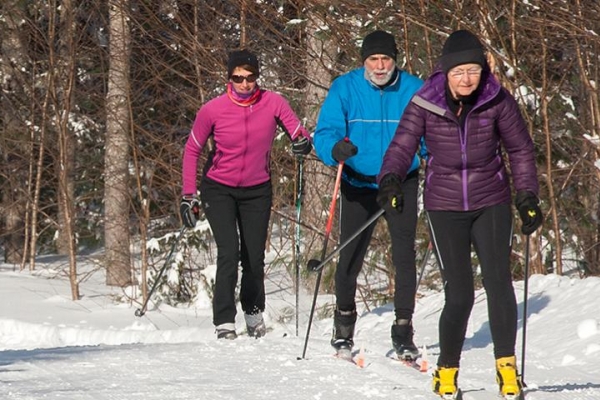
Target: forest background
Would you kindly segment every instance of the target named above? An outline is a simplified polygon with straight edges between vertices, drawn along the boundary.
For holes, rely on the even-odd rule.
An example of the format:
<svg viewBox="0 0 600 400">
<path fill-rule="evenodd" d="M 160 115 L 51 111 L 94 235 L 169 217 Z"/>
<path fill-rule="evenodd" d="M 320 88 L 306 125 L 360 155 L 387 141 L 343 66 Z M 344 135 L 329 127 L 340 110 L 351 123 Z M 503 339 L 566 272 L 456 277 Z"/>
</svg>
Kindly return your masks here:
<svg viewBox="0 0 600 400">
<path fill-rule="evenodd" d="M 38 254 L 63 254 L 73 299 L 80 299 L 79 284 L 88 277 L 77 272 L 77 260 L 88 254 L 106 274 L 106 285 L 138 288 L 143 299 L 168 250 L 173 250 L 181 225 L 179 214 L 182 151 L 197 110 L 204 103 L 222 93 L 227 80 L 225 65 L 228 51 L 249 47 L 261 60 L 261 87 L 283 93 L 311 132 L 314 128 L 319 110 L 332 79 L 360 65 L 359 51 L 362 38 L 376 28 L 393 32 L 399 47 L 398 66 L 425 79 L 432 71 L 446 36 L 455 29 L 470 29 L 481 37 L 491 57 L 495 74 L 519 102 L 536 146 L 542 209 L 546 217 L 543 228 L 529 239 L 531 273 L 576 273 L 581 276 L 600 275 L 600 109 L 598 87 L 600 76 L 600 3 L 595 0 L 421 0 L 401 1 L 153 0 L 4 0 L 0 6 L 0 243 L 5 261 L 22 270 L 34 270 Z M 276 141 L 271 164 L 274 186 L 270 251 L 281 249 L 281 260 L 290 271 L 320 254 L 335 172 L 321 164 L 312 153 L 301 164 L 289 152 L 289 140 L 282 132 Z M 185 233 L 174 265 L 177 284 L 165 286 L 173 301 L 187 301 L 194 296 L 194 284 L 203 278 L 201 272 L 210 261 L 197 254 L 214 254 L 209 230 L 204 222 L 195 231 Z M 393 280 L 387 232 L 382 221 L 377 228 L 365 270 L 386 277 L 384 285 L 361 284 L 360 296 L 383 302 L 390 298 Z M 525 238 L 516 234 L 513 251 L 515 279 L 524 277 Z M 417 245 L 418 260 L 426 258 L 429 238 L 424 223 L 420 224 Z M 302 202 L 298 202 L 298 172 L 303 171 Z M 330 269 L 326 270 L 323 291 L 331 290 Z M 311 286 L 312 278 L 304 272 L 304 285 Z M 335 228 L 329 244 L 338 243 Z M 302 222 L 295 221 L 301 203 Z M 440 283 L 433 275 L 428 284 Z M 94 251 L 103 248 L 101 258 Z"/>
</svg>

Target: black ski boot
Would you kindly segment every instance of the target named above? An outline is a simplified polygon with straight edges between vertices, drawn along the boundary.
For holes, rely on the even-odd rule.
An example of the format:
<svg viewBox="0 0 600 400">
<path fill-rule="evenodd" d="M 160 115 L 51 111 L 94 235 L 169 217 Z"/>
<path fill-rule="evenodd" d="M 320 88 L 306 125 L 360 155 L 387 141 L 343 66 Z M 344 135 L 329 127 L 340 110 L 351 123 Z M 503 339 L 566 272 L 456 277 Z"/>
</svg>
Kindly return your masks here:
<svg viewBox="0 0 600 400">
<path fill-rule="evenodd" d="M 351 353 L 353 345 L 353 337 L 354 329 L 357 318 L 356 310 L 349 311 L 335 310 L 334 317 L 334 324 L 331 342 L 332 347 L 335 349 L 338 356 L 344 358 L 351 358 Z"/>
<path fill-rule="evenodd" d="M 391 328 L 391 336 L 394 349 L 397 355 L 400 360 L 411 361 L 415 360 L 420 355 L 418 349 L 413 341 L 414 332 L 411 320 L 407 319 L 396 319 Z"/>
</svg>

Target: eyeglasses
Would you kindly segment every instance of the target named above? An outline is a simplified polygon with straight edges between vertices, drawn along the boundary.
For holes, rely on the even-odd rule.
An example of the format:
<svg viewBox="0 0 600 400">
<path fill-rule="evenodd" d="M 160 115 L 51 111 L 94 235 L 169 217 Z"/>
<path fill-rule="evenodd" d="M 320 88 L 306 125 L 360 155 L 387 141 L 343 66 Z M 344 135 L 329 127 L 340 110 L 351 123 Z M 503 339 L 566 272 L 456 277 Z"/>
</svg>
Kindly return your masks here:
<svg viewBox="0 0 600 400">
<path fill-rule="evenodd" d="M 454 69 L 449 71 L 449 76 L 453 78 L 462 78 L 465 74 L 466 73 L 469 77 L 473 76 L 477 76 L 481 74 L 483 68 L 479 67 L 474 67 L 467 70 L 461 69 Z"/>
<path fill-rule="evenodd" d="M 254 74 L 251 74 L 247 76 L 237 75 L 233 75 L 231 76 L 231 80 L 235 83 L 239 84 L 241 83 L 245 80 L 249 83 L 251 83 L 255 82 L 258 78 L 258 76 Z"/>
</svg>

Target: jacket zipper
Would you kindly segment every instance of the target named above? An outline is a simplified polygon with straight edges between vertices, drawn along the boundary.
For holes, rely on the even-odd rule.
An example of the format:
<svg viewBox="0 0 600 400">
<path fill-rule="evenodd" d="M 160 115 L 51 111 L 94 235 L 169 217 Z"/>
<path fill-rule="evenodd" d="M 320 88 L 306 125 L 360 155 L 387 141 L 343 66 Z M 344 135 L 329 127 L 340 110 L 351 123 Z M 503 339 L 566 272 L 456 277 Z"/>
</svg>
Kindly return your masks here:
<svg viewBox="0 0 600 400">
<path fill-rule="evenodd" d="M 244 179 L 244 174 L 247 156 L 248 143 L 249 139 L 248 124 L 248 115 L 252 108 L 252 104 L 248 107 L 244 107 L 244 148 L 238 183 L 237 187 L 242 186 Z"/>
</svg>

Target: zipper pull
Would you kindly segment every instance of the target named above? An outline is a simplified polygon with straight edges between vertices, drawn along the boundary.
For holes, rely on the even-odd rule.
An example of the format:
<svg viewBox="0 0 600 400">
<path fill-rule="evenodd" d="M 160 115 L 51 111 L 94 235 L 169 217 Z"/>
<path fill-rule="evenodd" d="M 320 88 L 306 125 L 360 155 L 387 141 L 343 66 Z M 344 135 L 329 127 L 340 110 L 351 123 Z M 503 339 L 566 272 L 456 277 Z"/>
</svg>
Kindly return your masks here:
<svg viewBox="0 0 600 400">
<path fill-rule="evenodd" d="M 463 109 L 463 103 L 460 99 L 459 104 L 459 108 L 456 114 L 458 118 L 461 114 Z"/>
</svg>

